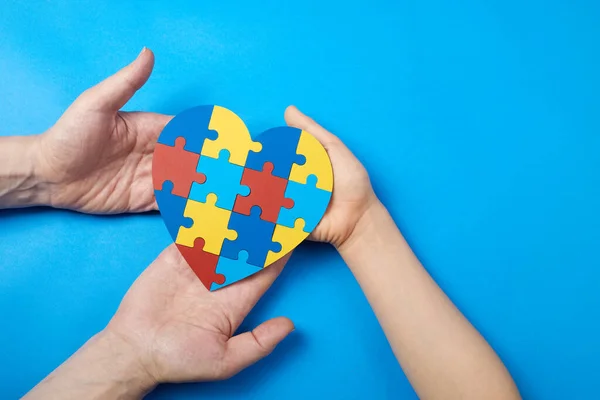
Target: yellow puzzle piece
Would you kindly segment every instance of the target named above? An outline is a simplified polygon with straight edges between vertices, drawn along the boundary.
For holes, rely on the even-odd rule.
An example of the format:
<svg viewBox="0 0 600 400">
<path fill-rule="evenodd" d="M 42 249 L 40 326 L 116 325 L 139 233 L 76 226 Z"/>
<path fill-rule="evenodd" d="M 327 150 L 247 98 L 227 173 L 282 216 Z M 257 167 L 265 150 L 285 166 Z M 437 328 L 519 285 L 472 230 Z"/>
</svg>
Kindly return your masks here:
<svg viewBox="0 0 600 400">
<path fill-rule="evenodd" d="M 303 165 L 293 164 L 290 172 L 289 180 L 299 183 L 306 184 L 308 175 L 315 175 L 317 179 L 316 187 L 331 192 L 333 189 L 333 174 L 332 169 L 327 152 L 317 139 L 307 132 L 302 131 L 297 148 L 297 153 L 306 156 L 306 163 Z"/>
<path fill-rule="evenodd" d="M 280 251 L 278 252 L 269 251 L 264 265 L 267 266 L 271 264 L 284 256 L 298 246 L 308 235 L 308 233 L 304 231 L 305 223 L 303 219 L 299 218 L 294 222 L 294 228 L 290 228 L 282 225 L 276 224 L 271 241 L 280 243 L 282 247 Z"/>
<path fill-rule="evenodd" d="M 176 239 L 176 243 L 188 247 L 194 247 L 194 242 L 196 238 L 203 238 L 205 242 L 204 251 L 217 255 L 219 256 L 224 239 L 235 240 L 238 232 L 228 229 L 228 224 L 231 213 L 231 211 L 214 206 L 218 198 L 215 194 L 209 193 L 206 198 L 206 203 L 203 203 L 188 199 L 184 212 L 184 216 L 193 219 L 194 222 L 191 228 L 180 226 Z"/>
<path fill-rule="evenodd" d="M 221 150 L 226 150 L 230 152 L 229 162 L 241 166 L 245 166 L 246 161 L 249 151 L 259 152 L 262 148 L 262 143 L 252 141 L 249 131 L 243 121 L 233 112 L 225 108 L 218 106 L 214 106 L 208 128 L 217 131 L 218 137 L 214 140 L 206 139 L 202 148 L 201 154 L 215 159 L 219 159 L 219 154 Z"/>
</svg>

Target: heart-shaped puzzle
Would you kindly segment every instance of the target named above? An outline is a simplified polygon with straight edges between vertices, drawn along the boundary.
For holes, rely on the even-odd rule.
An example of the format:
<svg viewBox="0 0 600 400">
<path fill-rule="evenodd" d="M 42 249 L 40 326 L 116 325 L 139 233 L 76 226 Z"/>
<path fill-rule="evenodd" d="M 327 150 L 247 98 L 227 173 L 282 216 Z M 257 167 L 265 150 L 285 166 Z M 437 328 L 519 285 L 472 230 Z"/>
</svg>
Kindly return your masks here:
<svg viewBox="0 0 600 400">
<path fill-rule="evenodd" d="M 170 235 L 193 271 L 209 290 L 215 290 L 258 272 L 290 252 L 304 240 L 316 226 L 327 209 L 333 187 L 333 174 L 328 154 L 318 140 L 305 131 L 288 126 L 272 128 L 252 139 L 244 122 L 233 112 L 223 107 L 210 105 L 191 108 L 177 115 L 164 127 L 154 151 L 152 173 L 157 204 Z"/>
</svg>

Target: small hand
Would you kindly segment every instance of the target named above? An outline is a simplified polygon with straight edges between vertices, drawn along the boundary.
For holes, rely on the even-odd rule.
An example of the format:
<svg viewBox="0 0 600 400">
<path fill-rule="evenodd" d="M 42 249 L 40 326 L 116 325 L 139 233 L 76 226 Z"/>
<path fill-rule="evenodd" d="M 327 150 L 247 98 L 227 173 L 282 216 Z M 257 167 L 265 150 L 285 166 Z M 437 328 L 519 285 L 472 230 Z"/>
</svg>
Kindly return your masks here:
<svg viewBox="0 0 600 400">
<path fill-rule="evenodd" d="M 310 118 L 302 113 L 295 106 L 289 106 L 285 112 L 285 119 L 288 125 L 302 129 L 310 133 L 318 139 L 329 154 L 333 169 L 334 181 L 332 198 L 329 207 L 321 221 L 309 237 L 313 240 L 331 243 L 339 248 L 350 236 L 358 222 L 368 208 L 378 202 L 371 186 L 367 171 L 360 162 L 342 142 L 339 138 L 326 130 Z"/>
<path fill-rule="evenodd" d="M 129 290 L 106 330 L 120 338 L 132 348 L 139 361 L 155 383 L 168 382 L 203 381 L 225 379 L 269 354 L 295 327 L 289 319 L 281 317 L 264 322 L 252 331 L 232 336 L 241 322 L 278 275 L 290 256 L 285 257 L 257 274 L 214 292 L 208 292 L 186 263 L 175 246 L 171 245 L 158 257 L 136 281 Z"/>
<path fill-rule="evenodd" d="M 97 85 L 84 92 L 66 111 L 53 127 L 38 137 L 36 149 L 39 173 L 47 184 L 51 206 L 72 209 L 89 213 L 108 213 L 139 212 L 156 209 L 151 176 L 151 161 L 155 142 L 171 116 L 142 112 L 124 112 L 118 111 L 150 77 L 154 63 L 154 54 L 145 48 L 134 62 Z"/>
</svg>

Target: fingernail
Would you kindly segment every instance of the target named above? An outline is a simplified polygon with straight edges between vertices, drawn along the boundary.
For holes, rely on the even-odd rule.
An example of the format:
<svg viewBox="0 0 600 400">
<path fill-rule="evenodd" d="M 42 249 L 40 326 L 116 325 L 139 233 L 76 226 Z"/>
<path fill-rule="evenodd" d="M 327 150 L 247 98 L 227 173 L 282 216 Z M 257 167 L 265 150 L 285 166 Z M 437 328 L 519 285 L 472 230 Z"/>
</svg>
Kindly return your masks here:
<svg viewBox="0 0 600 400">
<path fill-rule="evenodd" d="M 136 58 L 136 59 L 140 57 L 140 56 L 148 49 L 144 46 Z"/>
</svg>

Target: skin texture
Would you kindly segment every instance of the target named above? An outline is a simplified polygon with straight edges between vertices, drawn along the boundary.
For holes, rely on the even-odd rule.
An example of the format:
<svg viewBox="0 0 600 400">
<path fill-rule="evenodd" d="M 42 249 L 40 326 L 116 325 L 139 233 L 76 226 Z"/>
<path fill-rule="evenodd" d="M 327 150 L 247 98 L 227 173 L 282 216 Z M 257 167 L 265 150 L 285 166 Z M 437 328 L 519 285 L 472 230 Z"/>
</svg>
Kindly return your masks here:
<svg viewBox="0 0 600 400">
<path fill-rule="evenodd" d="M 215 292 L 208 292 L 191 271 L 175 247 L 171 244 L 135 281 L 108 325 L 26 395 L 26 399 L 81 398 L 96 399 L 141 398 L 159 383 L 226 379 L 270 353 L 294 328 L 290 319 L 280 317 L 266 321 L 250 332 L 233 335 L 241 322 L 281 271 L 288 257 L 244 280 Z M 323 144 L 330 156 L 334 171 L 334 192 L 329 208 L 309 239 L 333 244 L 346 262 L 366 295 L 400 363 L 421 399 L 518 399 L 520 395 L 509 374 L 493 350 L 438 287 L 414 255 L 390 216 L 373 192 L 366 169 L 339 139 L 291 105 L 284 114 L 287 124 L 309 131 Z M 91 213 L 139 212 L 155 208 L 151 179 L 151 154 L 158 134 L 171 117 L 149 113 L 123 113 L 118 111 L 149 77 L 154 61 L 152 53 L 145 49 L 133 63 L 80 96 L 53 127 L 40 136 L 0 138 L 0 207 L 19 207 L 43 204 Z"/>
</svg>

